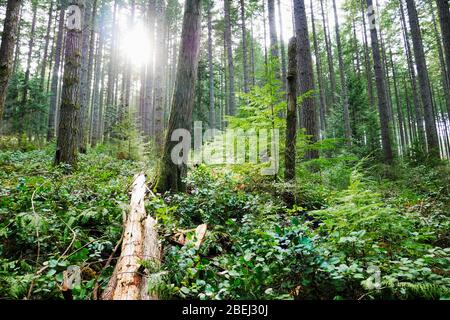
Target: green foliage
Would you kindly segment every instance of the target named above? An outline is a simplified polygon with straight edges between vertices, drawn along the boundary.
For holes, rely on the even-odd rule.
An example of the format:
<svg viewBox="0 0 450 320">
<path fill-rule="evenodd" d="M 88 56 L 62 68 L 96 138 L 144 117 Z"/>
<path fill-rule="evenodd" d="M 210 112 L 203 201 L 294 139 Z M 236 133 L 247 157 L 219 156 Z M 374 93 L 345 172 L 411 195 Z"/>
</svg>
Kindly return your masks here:
<svg viewBox="0 0 450 320">
<path fill-rule="evenodd" d="M 82 270 L 82 284 L 74 292 L 75 299 L 85 299 L 91 296 L 95 278 L 99 277 L 100 286 L 104 286 L 109 278 L 110 268 L 103 275 L 99 273 L 121 234 L 123 212 L 127 207 L 128 199 L 127 190 L 137 166 L 132 162 L 124 160 L 120 161 L 104 154 L 95 152 L 88 155 L 80 155 L 79 170 L 67 176 L 63 167 L 54 168 L 51 166 L 55 147 L 51 145 L 44 150 L 38 150 L 25 153 L 18 151 L 0 151 L 0 297 L 22 299 L 26 297 L 32 281 L 35 283 L 31 298 L 35 299 L 62 298 L 58 285 L 62 282 L 62 273 L 70 265 L 79 266 Z"/>
</svg>

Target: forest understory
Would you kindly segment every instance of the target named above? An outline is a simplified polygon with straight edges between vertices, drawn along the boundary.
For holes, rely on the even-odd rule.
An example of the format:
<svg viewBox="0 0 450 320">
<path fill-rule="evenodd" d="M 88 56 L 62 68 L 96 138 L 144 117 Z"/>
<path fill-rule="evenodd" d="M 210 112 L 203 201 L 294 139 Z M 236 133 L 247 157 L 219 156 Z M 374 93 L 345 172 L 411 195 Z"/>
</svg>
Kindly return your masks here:
<svg viewBox="0 0 450 320">
<path fill-rule="evenodd" d="M 312 173 L 304 163 L 297 170 L 298 182 L 290 184 L 257 175 L 259 168 L 238 166 L 194 167 L 187 178 L 188 193 L 146 195 L 145 211 L 158 220 L 157 228 L 162 247 L 162 259 L 159 267 L 145 258 L 140 262 L 149 276 L 148 291 L 162 299 L 449 299 L 449 187 L 450 168 L 447 162 L 432 166 L 404 163 L 389 167 L 365 160 L 349 157 L 336 157 L 315 164 L 316 170 Z M 120 253 L 120 248 L 110 257 L 122 235 L 123 218 L 129 211 L 129 193 L 135 174 L 144 169 L 149 178 L 155 174 L 146 161 L 120 160 L 121 152 L 110 146 L 100 146 L 81 157 L 78 172 L 68 174 L 64 167 L 52 168 L 53 144 L 44 148 L 30 151 L 6 150 L 0 152 L 0 203 L 1 223 L 0 297 L 11 299 L 64 299 L 61 284 L 67 266 L 79 266 L 81 270 L 81 283 L 73 289 L 73 299 L 92 299 L 106 287 Z M 194 228 L 207 223 L 207 232 L 200 246 L 196 246 Z M 185 234 L 186 241 L 179 243 L 180 230 L 192 230 Z"/>
</svg>

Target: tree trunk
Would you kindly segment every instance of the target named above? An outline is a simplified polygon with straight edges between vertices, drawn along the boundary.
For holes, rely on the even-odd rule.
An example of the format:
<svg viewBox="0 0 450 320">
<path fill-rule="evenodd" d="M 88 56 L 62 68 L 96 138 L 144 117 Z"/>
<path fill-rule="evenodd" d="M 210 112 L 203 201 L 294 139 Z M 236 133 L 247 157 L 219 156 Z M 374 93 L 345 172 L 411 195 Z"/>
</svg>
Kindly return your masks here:
<svg viewBox="0 0 450 320">
<path fill-rule="evenodd" d="M 437 5 L 438 9 L 442 38 L 444 51 L 445 55 L 446 66 L 447 82 L 450 88 L 450 20 L 449 5 L 448 0 L 436 0 Z M 450 103 L 447 103 L 447 110 L 448 116 L 450 119 Z"/>
<path fill-rule="evenodd" d="M 267 0 L 268 2 L 268 12 L 269 28 L 270 38 L 271 54 L 272 58 L 274 58 L 278 59 L 279 55 L 278 50 L 278 43 L 277 30 L 275 20 L 275 5 L 274 0 Z"/>
<path fill-rule="evenodd" d="M 328 66 L 330 79 L 331 91 L 331 95 L 330 93 L 331 100 L 329 106 L 333 107 L 335 103 L 336 87 L 336 78 L 334 68 L 333 58 L 331 46 L 331 41 L 329 38 L 328 33 L 328 29 L 324 11 L 323 0 L 320 0 L 321 10 L 323 25 L 325 41 L 326 46 Z M 331 110 L 327 110 L 327 114 L 329 111 Z"/>
<path fill-rule="evenodd" d="M 315 90 L 314 85 L 313 69 L 307 21 L 304 0 L 294 0 L 295 28 L 295 33 L 297 40 L 297 70 L 299 90 L 298 94 L 302 97 L 302 106 L 301 127 L 306 129 L 306 134 L 310 136 L 310 142 L 314 143 L 318 141 L 318 130 L 316 112 L 315 100 L 312 92 Z M 312 149 L 308 149 L 305 156 L 306 160 L 314 159 L 319 157 L 319 151 Z"/>
<path fill-rule="evenodd" d="M 297 112 L 297 41 L 295 37 L 292 37 L 289 43 L 288 52 L 288 59 L 287 90 L 287 99 L 286 130 L 285 166 L 285 181 L 290 181 L 295 179 L 296 156 Z"/>
<path fill-rule="evenodd" d="M 279 21 L 280 44 L 281 64 L 282 78 L 283 90 L 287 89 L 286 88 L 287 80 L 286 59 L 285 45 L 284 41 L 283 32 L 283 26 L 281 10 L 281 1 L 277 0 L 278 15 Z"/>
<path fill-rule="evenodd" d="M 0 49 L 0 127 L 2 120 L 4 107 L 7 94 L 7 90 L 9 81 L 13 67 L 13 56 L 17 33 L 20 10 L 22 2 L 21 0 L 8 0 L 2 35 L 2 39 Z"/>
<path fill-rule="evenodd" d="M 65 47 L 65 56 L 64 79 L 62 91 L 62 98 L 55 160 L 55 164 L 65 163 L 75 167 L 77 163 L 79 122 L 80 100 L 81 57 L 82 41 L 82 30 L 75 25 L 71 25 L 67 29 Z M 74 6 L 78 6 L 83 13 L 83 0 L 73 0 L 69 3 Z M 70 17 L 73 12 L 69 12 L 68 18 Z M 77 18 L 82 19 L 82 17 Z"/>
<path fill-rule="evenodd" d="M 47 66 L 47 61 L 49 48 L 50 38 L 51 26 L 52 28 L 53 15 L 54 1 L 52 0 L 50 4 L 48 15 L 48 21 L 45 39 L 44 49 L 44 53 L 42 62 L 41 66 L 40 83 L 40 87 L 42 91 L 44 89 L 45 77 Z"/>
<path fill-rule="evenodd" d="M 314 48 L 315 56 L 316 68 L 318 79 L 319 92 L 320 110 L 320 126 L 323 132 L 326 130 L 326 102 L 325 87 L 324 87 L 322 70 L 321 59 L 319 49 L 319 45 L 318 43 L 316 29 L 314 12 L 312 0 L 310 1 L 311 9 L 311 20 L 313 35 Z"/>
<path fill-rule="evenodd" d="M 164 66 L 167 62 L 167 58 L 164 54 L 165 38 L 164 25 L 165 27 L 165 9 L 164 0 L 157 0 L 155 13 L 157 26 L 156 29 L 156 37 L 157 35 L 155 50 L 155 60 L 156 58 L 155 70 L 154 105 L 154 119 L 155 141 L 158 151 L 162 149 L 164 141 L 164 88 Z"/>
<path fill-rule="evenodd" d="M 20 134 L 24 133 L 24 127 L 26 122 L 29 115 L 26 109 L 27 107 L 28 96 L 30 75 L 31 71 L 32 55 L 34 47 L 35 36 L 37 17 L 37 4 L 35 1 L 32 5 L 32 9 L 33 15 L 30 33 L 28 48 L 28 53 L 26 69 L 25 73 L 25 77 L 23 85 L 23 89 L 20 114 L 21 114 L 21 120 L 19 123 L 19 132 Z"/>
<path fill-rule="evenodd" d="M 368 20 L 373 22 L 372 23 L 370 30 L 372 46 L 372 52 L 374 63 L 374 70 L 376 81 L 380 122 L 381 128 L 381 137 L 384 160 L 387 164 L 391 164 L 393 161 L 393 156 L 391 142 L 391 134 L 389 126 L 389 122 L 388 107 L 386 97 L 385 78 L 380 51 L 374 13 L 372 0 L 367 0 L 368 16 Z"/>
<path fill-rule="evenodd" d="M 347 144 L 351 146 L 351 132 L 349 112 L 349 108 L 348 91 L 346 78 L 345 69 L 343 58 L 343 54 L 340 36 L 338 16 L 337 13 L 336 0 L 333 0 L 333 5 L 335 21 L 336 43 L 337 43 L 338 55 L 339 67 L 341 86 L 341 99 L 343 99 L 343 104 L 344 126 L 344 133 Z"/>
<path fill-rule="evenodd" d="M 228 115 L 235 115 L 235 95 L 234 72 L 233 51 L 232 44 L 231 25 L 230 8 L 231 4 L 230 3 L 231 0 L 224 0 L 225 25 L 225 42 L 227 51 L 228 69 L 229 90 L 228 95 L 229 96 L 228 101 Z"/>
<path fill-rule="evenodd" d="M 244 0 L 240 0 L 241 23 L 242 35 L 242 39 L 243 61 L 244 91 L 246 94 L 249 90 L 249 77 L 248 56 L 247 35 L 246 26 L 245 7 Z M 208 24 L 208 28 L 210 28 L 209 26 Z M 252 40 L 253 42 L 253 37 Z"/>
<path fill-rule="evenodd" d="M 407 59 L 409 71 L 409 76 L 411 81 L 413 97 L 414 113 L 414 117 L 417 128 L 417 138 L 420 144 L 426 149 L 425 142 L 425 133 L 423 125 L 423 115 L 421 103 L 419 97 L 417 88 L 416 71 L 415 69 L 410 46 L 409 34 L 407 29 L 406 22 L 403 5 L 403 1 L 399 1 L 400 6 L 401 20 L 405 47 L 405 51 Z"/>
<path fill-rule="evenodd" d="M 171 158 L 171 154 L 174 148 L 177 144 L 177 141 L 172 141 L 172 135 L 176 129 L 184 129 L 190 132 L 192 123 L 192 117 L 195 98 L 195 89 L 198 71 L 199 51 L 201 27 L 201 0 L 186 0 L 178 65 L 178 69 L 174 94 L 172 102 L 172 106 L 164 148 L 156 189 L 160 192 L 164 192 L 170 190 L 175 192 L 185 190 L 185 185 L 182 180 L 186 177 L 187 171 L 187 166 L 185 162 L 178 163 L 174 163 Z"/>
<path fill-rule="evenodd" d="M 208 56 L 209 78 L 209 122 L 211 129 L 216 127 L 215 121 L 216 116 L 215 113 L 215 100 L 214 75 L 213 54 L 213 50 L 212 27 L 212 15 L 211 13 L 212 1 L 209 1 L 208 8 Z M 247 84 L 248 79 L 243 81 Z M 246 59 L 245 56 L 245 49 L 244 52 L 244 60 Z M 246 71 L 244 66 L 244 73 L 249 71 Z M 241 5 L 243 4 L 243 0 L 241 0 Z"/>
<path fill-rule="evenodd" d="M 365 70 L 366 68 L 367 86 L 370 106 L 373 107 L 375 106 L 373 85 L 372 78 L 372 73 L 370 65 L 371 64 L 369 51 L 368 44 L 367 32 L 366 23 L 366 15 L 364 5 L 364 1 L 361 1 L 361 12 L 363 24 L 363 36 L 364 48 Z"/>
<path fill-rule="evenodd" d="M 419 85 L 424 111 L 425 127 L 429 154 L 435 157 L 439 157 L 439 144 L 436 126 L 433 111 L 432 97 L 429 84 L 429 80 L 427 67 L 424 52 L 420 27 L 416 8 L 414 0 L 406 0 L 412 39 L 413 41 L 413 45 L 415 60 L 417 68 L 419 81 L 420 87 Z"/>
<path fill-rule="evenodd" d="M 61 61 L 62 50 L 64 29 L 65 19 L 65 8 L 61 5 L 59 16 L 59 22 L 55 53 L 55 62 L 53 68 L 52 80 L 51 85 L 51 91 L 52 93 L 50 101 L 50 105 L 48 122 L 47 141 L 52 140 L 55 136 L 55 129 L 56 115 L 58 100 L 58 93 L 59 73 Z"/>
</svg>

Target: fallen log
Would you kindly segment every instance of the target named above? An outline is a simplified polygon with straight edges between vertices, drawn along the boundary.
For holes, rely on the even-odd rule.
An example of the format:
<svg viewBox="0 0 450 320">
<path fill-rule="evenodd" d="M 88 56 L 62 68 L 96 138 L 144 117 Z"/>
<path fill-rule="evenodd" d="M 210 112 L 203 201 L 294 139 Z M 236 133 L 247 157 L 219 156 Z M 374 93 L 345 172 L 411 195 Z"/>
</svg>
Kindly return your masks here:
<svg viewBox="0 0 450 320">
<path fill-rule="evenodd" d="M 118 260 L 112 276 L 107 286 L 102 295 L 102 300 L 158 300 L 157 296 L 148 294 L 148 283 L 147 278 L 149 275 L 144 274 L 144 269 L 142 266 L 142 261 L 150 261 L 159 266 L 161 251 L 156 228 L 156 220 L 146 213 L 144 201 L 147 191 L 145 174 L 142 173 L 137 176 L 132 186 L 132 190 L 130 206 L 130 211 L 126 220 L 122 245 L 121 254 Z"/>
</svg>

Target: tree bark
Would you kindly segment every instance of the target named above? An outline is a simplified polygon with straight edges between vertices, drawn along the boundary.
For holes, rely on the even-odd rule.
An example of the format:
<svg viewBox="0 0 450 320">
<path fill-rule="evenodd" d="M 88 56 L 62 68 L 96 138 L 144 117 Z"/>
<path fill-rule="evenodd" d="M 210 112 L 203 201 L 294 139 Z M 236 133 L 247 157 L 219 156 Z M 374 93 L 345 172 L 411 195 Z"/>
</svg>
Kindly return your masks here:
<svg viewBox="0 0 450 320">
<path fill-rule="evenodd" d="M 297 112 L 297 40 L 294 36 L 289 42 L 288 53 L 288 63 L 287 86 L 287 98 L 286 129 L 285 166 L 285 181 L 290 181 L 295 179 L 296 156 Z"/>
<path fill-rule="evenodd" d="M 283 26 L 281 10 L 281 1 L 277 0 L 278 16 L 279 20 L 279 24 L 280 44 L 281 64 L 282 78 L 283 90 L 287 89 L 286 88 L 287 80 L 286 59 L 285 45 L 284 41 L 283 32 Z"/>
<path fill-rule="evenodd" d="M 48 141 L 52 140 L 55 136 L 55 129 L 56 115 L 58 100 L 58 94 L 59 72 L 61 63 L 61 59 L 63 42 L 64 27 L 65 21 L 65 8 L 61 5 L 59 16 L 58 32 L 57 37 L 55 53 L 55 62 L 53 68 L 52 80 L 51 85 L 51 94 L 49 113 L 48 121 L 47 140 Z"/>
<path fill-rule="evenodd" d="M 391 164 L 393 161 L 393 156 L 391 142 L 391 134 L 389 126 L 389 121 L 388 108 L 386 96 L 385 76 L 380 53 L 380 47 L 379 47 L 377 30 L 375 24 L 375 19 L 372 0 L 366 0 L 367 4 L 368 12 L 367 12 L 369 21 L 372 21 L 372 25 L 370 26 L 370 30 L 372 46 L 372 52 L 374 63 L 374 70 L 376 81 L 380 122 L 381 128 L 381 137 L 384 160 L 387 164 Z"/>
<path fill-rule="evenodd" d="M 225 42 L 227 51 L 228 69 L 228 78 L 229 82 L 228 91 L 229 89 L 228 96 L 228 111 L 229 115 L 235 115 L 235 108 L 236 110 L 235 101 L 235 95 L 234 72 L 234 67 L 233 54 L 231 28 L 231 19 L 230 15 L 231 5 L 230 0 L 224 0 L 225 27 Z"/>
<path fill-rule="evenodd" d="M 41 66 L 40 83 L 40 87 L 42 91 L 44 89 L 45 77 L 47 66 L 47 61 L 49 48 L 50 38 L 51 26 L 52 28 L 53 15 L 54 1 L 52 0 L 50 4 L 48 15 L 48 21 L 45 39 L 44 49 L 44 53 L 42 62 Z"/>
<path fill-rule="evenodd" d="M 337 43 L 338 55 L 339 67 L 341 86 L 341 98 L 343 101 L 344 128 L 345 139 L 348 145 L 351 145 L 352 141 L 351 140 L 351 129 L 350 124 L 348 92 L 347 83 L 343 58 L 343 54 L 340 36 L 339 22 L 337 13 L 336 0 L 333 0 L 333 5 L 335 21 L 336 43 Z"/>
<path fill-rule="evenodd" d="M 2 121 L 4 107 L 6 99 L 9 80 L 13 69 L 13 56 L 17 33 L 20 10 L 22 4 L 22 0 L 8 0 L 2 35 L 2 39 L 0 49 L 0 126 Z"/>
<path fill-rule="evenodd" d="M 242 35 L 242 39 L 243 61 L 244 91 L 246 94 L 249 90 L 249 77 L 248 56 L 247 34 L 246 26 L 245 7 L 244 0 L 240 0 L 241 23 Z M 209 24 L 208 27 L 209 29 Z"/>
<path fill-rule="evenodd" d="M 331 100 L 329 106 L 333 107 L 335 103 L 336 87 L 336 78 L 334 69 L 333 56 L 331 46 L 331 41 L 329 38 L 328 33 L 328 29 L 324 11 L 323 0 L 320 0 L 322 18 L 324 33 L 325 41 L 327 56 L 328 65 L 330 81 L 331 89 L 331 96 L 330 94 Z M 330 110 L 326 110 L 328 114 Z"/>
<path fill-rule="evenodd" d="M 77 26 L 71 26 L 67 29 L 65 47 L 65 60 L 64 77 L 62 92 L 62 98 L 55 159 L 55 164 L 65 163 L 75 167 L 77 163 L 78 145 L 79 116 L 80 108 L 80 94 L 81 60 L 82 38 L 82 30 L 77 28 Z M 79 7 L 82 13 L 84 1 L 80 0 L 72 0 L 70 4 Z"/>
<path fill-rule="evenodd" d="M 212 15 L 211 13 L 212 1 L 209 1 L 208 6 L 208 56 L 209 78 L 209 123 L 211 128 L 215 128 L 216 126 L 215 122 L 216 118 L 215 111 L 215 97 L 214 76 L 213 53 L 212 24 Z M 245 69 L 245 64 L 244 67 L 244 73 L 249 71 Z M 244 60 L 246 59 L 245 56 L 246 54 L 244 49 Z M 241 5 L 243 4 L 243 0 L 241 0 Z M 246 83 L 247 79 L 243 81 Z"/>
<path fill-rule="evenodd" d="M 314 87 L 313 66 L 309 38 L 308 27 L 304 0 L 294 0 L 295 28 L 295 33 L 297 40 L 297 70 L 299 91 L 298 93 L 302 98 L 302 106 L 301 127 L 305 129 L 308 136 L 310 136 L 310 142 L 313 144 L 318 141 L 318 131 L 316 111 L 316 105 L 313 93 L 315 89 Z M 308 160 L 314 159 L 319 157 L 319 152 L 311 147 L 306 153 L 305 158 Z"/>
<path fill-rule="evenodd" d="M 439 144 L 436 126 L 433 111 L 432 97 L 429 84 L 429 80 L 427 67 L 424 52 L 420 27 L 416 8 L 414 0 L 406 0 L 407 7 L 411 31 L 411 35 L 413 42 L 414 55 L 418 73 L 419 82 L 420 86 L 419 87 L 424 109 L 425 129 L 427 138 L 428 150 L 430 156 L 439 157 Z"/>
<path fill-rule="evenodd" d="M 450 88 L 450 20 L 449 5 L 448 0 L 436 0 L 439 16 L 443 45 L 445 55 L 447 82 Z M 450 103 L 447 103 L 447 110 L 448 116 L 450 119 Z"/>
<path fill-rule="evenodd" d="M 186 163 L 174 163 L 171 158 L 172 149 L 177 145 L 177 141 L 172 141 L 172 135 L 176 129 L 185 129 L 190 132 L 192 124 L 192 116 L 195 98 L 195 89 L 198 71 L 199 51 L 201 27 L 201 0 L 186 0 L 178 65 L 178 70 L 170 117 L 165 142 L 162 160 L 160 166 L 160 170 L 156 187 L 159 192 L 172 191 L 184 191 L 186 186 L 182 180 L 186 177 L 187 171 L 187 167 Z"/>
</svg>

